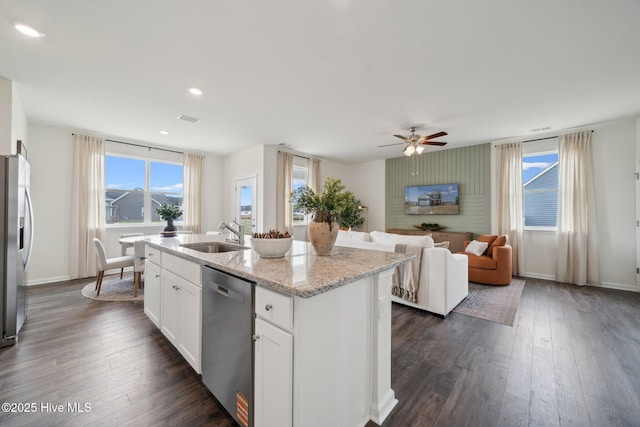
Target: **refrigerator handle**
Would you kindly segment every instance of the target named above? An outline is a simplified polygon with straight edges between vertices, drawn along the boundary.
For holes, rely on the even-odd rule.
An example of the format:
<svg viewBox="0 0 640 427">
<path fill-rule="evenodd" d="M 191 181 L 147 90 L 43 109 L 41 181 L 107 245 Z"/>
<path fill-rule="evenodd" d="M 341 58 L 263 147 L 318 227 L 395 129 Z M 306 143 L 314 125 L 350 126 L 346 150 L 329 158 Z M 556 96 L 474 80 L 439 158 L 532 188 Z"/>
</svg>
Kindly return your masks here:
<svg viewBox="0 0 640 427">
<path fill-rule="evenodd" d="M 27 254 L 25 258 L 24 266 L 25 271 L 29 263 L 32 251 L 34 231 L 33 226 L 34 226 L 33 211 L 32 203 L 29 188 L 25 187 L 26 202 L 27 202 L 29 213 L 29 224 L 30 228 L 29 245 Z"/>
</svg>

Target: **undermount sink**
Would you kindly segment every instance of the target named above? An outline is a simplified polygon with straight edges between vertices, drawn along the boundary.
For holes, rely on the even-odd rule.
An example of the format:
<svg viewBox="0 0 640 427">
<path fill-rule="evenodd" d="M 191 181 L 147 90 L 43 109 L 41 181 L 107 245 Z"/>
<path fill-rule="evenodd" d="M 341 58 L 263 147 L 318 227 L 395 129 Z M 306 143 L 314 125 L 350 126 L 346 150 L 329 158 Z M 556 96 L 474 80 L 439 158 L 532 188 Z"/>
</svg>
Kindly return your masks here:
<svg viewBox="0 0 640 427">
<path fill-rule="evenodd" d="M 180 245 L 185 248 L 195 250 L 200 252 L 209 253 L 219 253 L 237 251 L 248 249 L 250 248 L 235 244 L 220 242 L 203 242 L 199 243 L 188 243 Z"/>
</svg>

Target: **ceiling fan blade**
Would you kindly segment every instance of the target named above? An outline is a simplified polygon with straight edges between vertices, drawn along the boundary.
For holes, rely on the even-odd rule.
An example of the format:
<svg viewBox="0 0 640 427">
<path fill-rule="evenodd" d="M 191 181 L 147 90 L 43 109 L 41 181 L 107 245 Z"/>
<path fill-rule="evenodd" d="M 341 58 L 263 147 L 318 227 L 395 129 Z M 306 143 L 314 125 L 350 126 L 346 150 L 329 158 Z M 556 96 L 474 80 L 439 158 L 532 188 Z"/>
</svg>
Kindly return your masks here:
<svg viewBox="0 0 640 427">
<path fill-rule="evenodd" d="M 406 137 L 401 135 L 392 135 L 394 136 L 401 139 L 405 140 L 405 141 L 409 139 L 409 138 Z"/>
<path fill-rule="evenodd" d="M 427 141 L 426 141 L 421 143 L 423 145 L 428 145 L 443 146 L 447 144 L 446 142 Z"/>
<path fill-rule="evenodd" d="M 400 145 L 404 143 L 392 143 L 394 144 L 389 144 L 377 146 L 377 148 L 379 148 L 391 146 Z"/>
<path fill-rule="evenodd" d="M 439 132 L 431 135 L 430 135 L 420 138 L 424 141 L 431 140 L 429 139 L 434 139 L 439 137 L 448 135 L 448 133 L 446 132 Z"/>
</svg>

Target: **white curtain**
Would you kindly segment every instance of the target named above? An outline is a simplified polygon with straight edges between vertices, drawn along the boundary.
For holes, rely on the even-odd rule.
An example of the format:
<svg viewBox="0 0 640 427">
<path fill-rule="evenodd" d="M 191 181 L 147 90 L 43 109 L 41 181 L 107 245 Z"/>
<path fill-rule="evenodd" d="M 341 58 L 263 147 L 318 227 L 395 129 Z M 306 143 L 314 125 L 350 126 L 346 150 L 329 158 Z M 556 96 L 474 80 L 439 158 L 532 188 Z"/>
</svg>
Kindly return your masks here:
<svg viewBox="0 0 640 427">
<path fill-rule="evenodd" d="M 293 209 L 290 197 L 293 179 L 293 155 L 290 153 L 278 151 L 277 168 L 276 223 L 276 228 L 282 232 L 287 231 L 293 235 Z"/>
<path fill-rule="evenodd" d="M 518 275 L 524 266 L 522 246 L 523 238 L 523 194 L 522 171 L 522 147 L 520 142 L 497 145 L 498 193 L 498 213 L 498 234 L 507 235 L 508 241 L 512 248 L 512 275 Z"/>
<path fill-rule="evenodd" d="M 321 190 L 322 185 L 320 181 L 320 160 L 313 158 L 309 158 L 309 186 L 313 191 L 317 193 Z"/>
<path fill-rule="evenodd" d="M 183 228 L 197 234 L 201 232 L 201 204 L 202 200 L 201 187 L 204 163 L 204 157 L 196 154 L 185 153 L 183 163 L 184 169 L 183 176 L 184 184 L 183 193 L 184 197 L 183 202 Z"/>
<path fill-rule="evenodd" d="M 81 135 L 75 135 L 74 151 L 70 239 L 69 264 L 69 274 L 72 279 L 94 276 L 96 272 L 96 255 L 92 238 L 102 239 L 103 230 L 105 222 L 104 153 L 104 138 Z"/>
<path fill-rule="evenodd" d="M 557 274 L 557 281 L 579 285 L 592 284 L 600 284 L 599 263 L 598 259 L 594 183 L 591 141 L 592 131 L 586 131 L 559 136 L 559 180 Z"/>
</svg>

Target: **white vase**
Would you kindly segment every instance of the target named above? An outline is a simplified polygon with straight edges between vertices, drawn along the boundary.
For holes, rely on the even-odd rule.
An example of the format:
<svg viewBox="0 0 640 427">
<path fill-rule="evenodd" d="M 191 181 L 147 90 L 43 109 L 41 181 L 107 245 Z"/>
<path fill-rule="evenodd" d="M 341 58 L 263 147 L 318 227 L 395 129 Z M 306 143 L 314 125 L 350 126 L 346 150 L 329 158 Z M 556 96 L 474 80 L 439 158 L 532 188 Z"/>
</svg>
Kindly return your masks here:
<svg viewBox="0 0 640 427">
<path fill-rule="evenodd" d="M 317 255 L 324 256 L 329 256 L 336 241 L 339 229 L 339 226 L 334 217 L 330 212 L 324 211 L 319 211 L 314 214 L 313 220 L 308 224 L 308 233 L 310 242 L 315 250 Z"/>
</svg>

